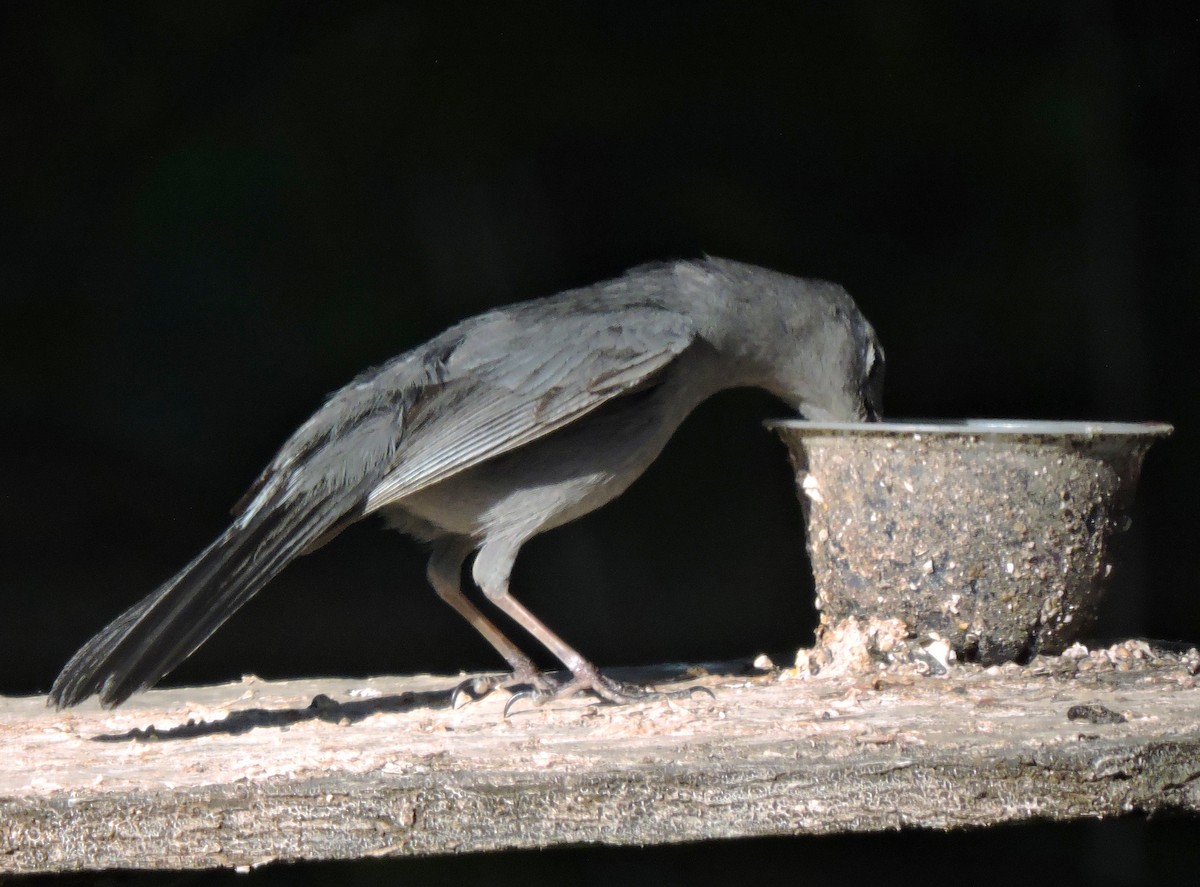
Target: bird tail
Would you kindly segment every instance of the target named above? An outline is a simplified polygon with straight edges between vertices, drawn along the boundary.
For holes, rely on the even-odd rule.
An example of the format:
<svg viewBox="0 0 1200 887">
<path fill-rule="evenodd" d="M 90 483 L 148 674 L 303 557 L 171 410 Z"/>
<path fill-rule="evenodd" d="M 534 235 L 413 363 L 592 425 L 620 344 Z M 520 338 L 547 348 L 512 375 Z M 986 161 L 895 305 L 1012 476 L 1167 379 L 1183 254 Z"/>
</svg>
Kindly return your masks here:
<svg viewBox="0 0 1200 887">
<path fill-rule="evenodd" d="M 319 545 L 346 523 L 354 503 L 335 503 L 326 498 L 281 490 L 260 497 L 226 531 L 169 581 L 121 615 L 84 645 L 64 667 L 50 690 L 50 703 L 60 708 L 71 706 L 97 693 L 105 706 L 117 706 L 134 693 L 151 687 L 178 665 L 294 558 Z"/>
</svg>

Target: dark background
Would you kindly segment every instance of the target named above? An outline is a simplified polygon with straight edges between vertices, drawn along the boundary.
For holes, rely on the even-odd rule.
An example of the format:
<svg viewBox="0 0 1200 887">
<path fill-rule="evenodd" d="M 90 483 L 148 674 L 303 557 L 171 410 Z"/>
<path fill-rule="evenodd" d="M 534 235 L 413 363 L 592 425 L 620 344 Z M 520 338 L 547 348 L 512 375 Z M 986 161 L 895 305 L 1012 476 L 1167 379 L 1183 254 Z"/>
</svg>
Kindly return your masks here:
<svg viewBox="0 0 1200 887">
<path fill-rule="evenodd" d="M 1193 3 L 441 4 L 243 3 L 6 4 L 0 10 L 0 546 L 0 693 L 44 693 L 63 661 L 92 633 L 171 574 L 225 526 L 228 509 L 291 429 L 350 377 L 481 309 L 603 279 L 646 260 L 714 253 L 844 283 L 877 328 L 888 354 L 887 413 L 907 417 L 999 416 L 1173 421 L 1177 436 L 1149 454 L 1131 540 L 1098 634 L 1200 641 L 1200 610 L 1191 551 L 1198 524 L 1197 280 L 1200 275 L 1200 16 Z M 712 659 L 769 651 L 786 660 L 815 624 L 797 506 L 782 448 L 759 424 L 783 409 L 756 392 L 720 395 L 690 419 L 653 469 L 618 503 L 528 545 L 513 580 L 518 596 L 599 664 Z M 421 548 L 368 522 L 290 568 L 171 677 L 171 681 L 496 668 L 497 658 L 425 587 Z M 642 851 L 567 851 L 494 857 L 493 880 L 541 869 L 561 877 L 717 877 L 720 861 L 797 867 L 865 852 L 963 854 L 1056 841 L 1090 884 L 1170 875 L 1200 831 L 1187 823 L 1028 828 L 962 836 L 760 842 Z M 255 878 L 453 878 L 480 871 L 464 861 L 275 869 Z M 1129 872 L 1104 861 L 1125 846 Z"/>
</svg>

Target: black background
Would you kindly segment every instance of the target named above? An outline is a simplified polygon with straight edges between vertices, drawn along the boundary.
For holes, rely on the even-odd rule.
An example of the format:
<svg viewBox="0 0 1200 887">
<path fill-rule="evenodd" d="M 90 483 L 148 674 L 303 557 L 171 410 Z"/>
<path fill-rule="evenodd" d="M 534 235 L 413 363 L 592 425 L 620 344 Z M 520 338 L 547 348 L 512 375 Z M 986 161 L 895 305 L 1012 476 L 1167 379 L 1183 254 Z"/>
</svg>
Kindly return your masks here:
<svg viewBox="0 0 1200 887">
<path fill-rule="evenodd" d="M 1192 557 L 1197 493 L 1196 281 L 1200 276 L 1199 15 L 1189 3 L 441 4 L 7 4 L 0 9 L 0 467 L 0 693 L 43 693 L 66 658 L 89 635 L 176 570 L 225 525 L 227 510 L 289 431 L 350 376 L 485 308 L 611 277 L 637 262 L 709 252 L 844 283 L 876 327 L 888 353 L 888 415 L 1167 420 L 1178 430 L 1147 459 L 1134 531 L 1098 634 L 1200 641 L 1200 602 Z M 784 658 L 810 639 L 814 616 L 798 512 L 782 448 L 759 424 L 783 409 L 764 395 L 738 391 L 715 398 L 690 419 L 653 469 L 620 502 L 528 545 L 513 580 L 518 596 L 599 664 L 711 659 L 768 651 Z M 425 588 L 421 548 L 367 523 L 290 568 L 171 677 L 171 681 L 496 668 L 496 657 Z M 802 867 L 814 859 L 860 859 L 865 847 L 939 855 L 1056 841 L 1094 884 L 1173 874 L 1195 824 L 1123 824 L 964 836 L 759 842 L 643 851 L 567 851 L 494 857 L 494 880 L 543 869 L 560 877 L 715 878 L 725 859 Z M 254 878 L 474 878 L 479 869 L 463 861 L 274 869 Z M 1127 873 L 1103 862 L 1114 846 L 1131 848 Z M 887 876 L 920 876 L 916 864 Z"/>
</svg>

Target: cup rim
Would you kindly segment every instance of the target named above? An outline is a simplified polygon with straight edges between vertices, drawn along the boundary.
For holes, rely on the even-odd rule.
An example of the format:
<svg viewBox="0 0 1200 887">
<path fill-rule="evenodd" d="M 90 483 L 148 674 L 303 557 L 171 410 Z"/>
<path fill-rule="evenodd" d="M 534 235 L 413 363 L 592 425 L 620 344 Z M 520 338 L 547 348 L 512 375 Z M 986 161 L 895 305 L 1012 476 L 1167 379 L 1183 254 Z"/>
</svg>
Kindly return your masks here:
<svg viewBox="0 0 1200 887">
<path fill-rule="evenodd" d="M 1131 422 L 1096 420 L 1079 421 L 1067 420 L 1003 419 L 969 418 L 965 419 L 926 419 L 867 422 L 811 421 L 801 419 L 778 419 L 765 421 L 765 426 L 771 430 L 786 431 L 803 435 L 830 434 L 869 436 L 893 436 L 919 434 L 950 436 L 966 436 L 1027 437 L 1031 436 L 1093 438 L 1105 436 L 1128 437 L 1166 437 L 1174 431 L 1173 425 L 1161 422 Z"/>
</svg>

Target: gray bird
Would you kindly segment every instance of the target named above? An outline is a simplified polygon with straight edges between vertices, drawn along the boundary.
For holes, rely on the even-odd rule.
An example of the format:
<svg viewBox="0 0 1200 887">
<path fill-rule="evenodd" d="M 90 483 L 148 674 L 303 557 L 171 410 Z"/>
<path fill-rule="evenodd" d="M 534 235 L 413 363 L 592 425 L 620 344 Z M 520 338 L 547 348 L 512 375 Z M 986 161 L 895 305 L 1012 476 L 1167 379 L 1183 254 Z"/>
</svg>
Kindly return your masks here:
<svg viewBox="0 0 1200 887">
<path fill-rule="evenodd" d="M 371 514 L 432 546 L 426 575 L 435 592 L 473 625 L 511 666 L 511 685 L 524 684 L 542 693 L 588 691 L 613 702 L 637 696 L 636 690 L 606 678 L 510 594 L 509 577 L 521 546 L 536 535 L 586 514 L 620 495 L 652 463 L 683 419 L 701 402 L 725 388 L 752 386 L 767 390 L 811 420 L 871 420 L 879 417 L 884 358 L 874 331 L 842 287 L 718 258 L 639 266 L 616 279 L 484 313 L 362 375 L 334 394 L 294 433 L 234 509 L 234 523 L 180 572 L 89 640 L 64 667 L 50 691 L 50 703 L 64 708 L 96 694 L 109 707 L 158 682 L 295 558 L 319 548 L 349 525 Z M 475 550 L 472 574 L 487 599 L 546 647 L 574 676 L 558 687 L 462 593 L 460 568 Z"/>
</svg>

